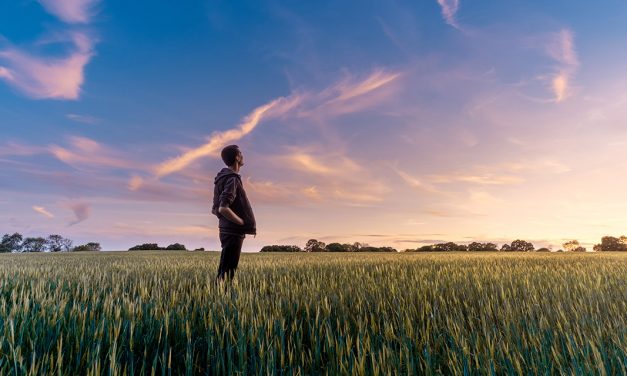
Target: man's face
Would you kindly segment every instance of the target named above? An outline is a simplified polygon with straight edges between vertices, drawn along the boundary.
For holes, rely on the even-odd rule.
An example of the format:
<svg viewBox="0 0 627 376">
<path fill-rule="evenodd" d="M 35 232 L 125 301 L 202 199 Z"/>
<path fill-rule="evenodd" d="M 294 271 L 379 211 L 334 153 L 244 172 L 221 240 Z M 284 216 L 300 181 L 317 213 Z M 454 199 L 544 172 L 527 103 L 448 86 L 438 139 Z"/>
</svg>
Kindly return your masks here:
<svg viewBox="0 0 627 376">
<path fill-rule="evenodd" d="M 244 159 L 243 155 L 241 151 L 238 151 L 238 156 L 239 164 L 240 166 L 244 166 Z"/>
</svg>

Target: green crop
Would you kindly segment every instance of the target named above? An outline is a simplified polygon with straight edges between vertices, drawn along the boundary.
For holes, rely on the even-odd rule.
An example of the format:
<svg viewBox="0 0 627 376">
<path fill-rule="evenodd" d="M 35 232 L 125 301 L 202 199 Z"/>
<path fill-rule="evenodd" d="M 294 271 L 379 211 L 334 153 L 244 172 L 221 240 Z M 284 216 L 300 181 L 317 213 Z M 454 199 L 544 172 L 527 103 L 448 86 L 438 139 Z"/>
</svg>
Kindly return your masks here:
<svg viewBox="0 0 627 376">
<path fill-rule="evenodd" d="M 627 375 L 627 253 L 572 254 L 494 253 L 369 254 L 365 253 L 290 253 L 242 254 L 234 282 L 228 289 L 213 285 L 220 253 L 165 251 L 147 252 L 40 254 L 0 254 L 0 375 L 236 374 L 330 374 L 413 375 L 448 374 L 583 375 Z"/>
</svg>

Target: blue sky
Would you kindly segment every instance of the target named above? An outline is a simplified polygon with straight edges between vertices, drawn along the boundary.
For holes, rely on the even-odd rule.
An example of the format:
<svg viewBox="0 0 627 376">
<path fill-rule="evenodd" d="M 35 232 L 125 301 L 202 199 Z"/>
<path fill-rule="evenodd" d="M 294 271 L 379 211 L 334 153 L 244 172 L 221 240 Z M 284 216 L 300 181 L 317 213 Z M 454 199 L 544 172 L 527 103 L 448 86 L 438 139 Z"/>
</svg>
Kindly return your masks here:
<svg viewBox="0 0 627 376">
<path fill-rule="evenodd" d="M 387 245 L 402 249 L 443 241 L 492 241 L 500 244 L 521 238 L 557 249 L 566 240 L 577 239 L 589 247 L 605 235 L 621 235 L 624 228 L 622 196 L 627 182 L 620 174 L 625 160 L 625 43 L 627 6 L 624 2 L 510 1 L 476 3 L 462 0 L 303 2 L 271 1 L 237 1 L 135 2 L 84 0 L 43 0 L 6 3 L 0 16 L 0 232 L 20 232 L 30 236 L 60 233 L 78 242 L 100 241 L 106 249 L 124 249 L 142 242 L 184 243 L 191 247 L 218 248 L 216 218 L 209 213 L 213 178 L 221 166 L 219 149 L 233 142 L 243 147 L 247 164 L 241 172 L 259 221 L 259 236 L 246 240 L 245 249 L 252 252 L 267 244 L 304 244 L 307 239 Z"/>
</svg>

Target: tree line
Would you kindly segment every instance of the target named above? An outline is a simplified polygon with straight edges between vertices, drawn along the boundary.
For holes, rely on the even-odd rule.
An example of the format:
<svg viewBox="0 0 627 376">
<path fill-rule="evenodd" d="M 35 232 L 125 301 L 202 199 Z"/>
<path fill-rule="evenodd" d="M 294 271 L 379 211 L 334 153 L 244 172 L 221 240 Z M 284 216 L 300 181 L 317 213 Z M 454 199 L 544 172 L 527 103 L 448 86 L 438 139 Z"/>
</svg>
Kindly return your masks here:
<svg viewBox="0 0 627 376">
<path fill-rule="evenodd" d="M 472 242 L 468 244 L 459 244 L 452 242 L 446 242 L 422 246 L 415 249 L 407 249 L 402 252 L 522 252 L 552 252 L 549 248 L 543 247 L 536 249 L 532 243 L 518 238 L 510 243 L 505 243 L 499 248 L 497 244 L 489 242 Z M 304 248 L 294 245 L 272 245 L 264 246 L 260 252 L 399 252 L 391 247 L 372 247 L 365 243 L 356 242 L 352 244 L 331 243 L 327 244 L 315 239 L 309 239 Z M 599 244 L 594 245 L 593 250 L 598 252 L 603 251 L 627 251 L 627 236 L 614 237 L 610 236 L 604 236 Z M 585 252 L 588 250 L 580 244 L 578 240 L 571 240 L 562 244 L 562 248 L 557 252 Z"/>
<path fill-rule="evenodd" d="M 350 244 L 347 243 L 343 244 L 335 242 L 327 244 L 315 239 L 309 239 L 304 248 L 294 245 L 272 245 L 264 246 L 259 252 L 398 252 L 397 250 L 391 247 L 374 247 L 367 244 L 357 242 Z"/>
<path fill-rule="evenodd" d="M 12 234 L 4 234 L 0 243 L 0 253 L 43 252 L 69 252 L 92 251 L 100 251 L 101 247 L 99 243 L 91 242 L 81 245 L 73 246 L 73 241 L 60 235 L 54 234 L 47 237 L 25 237 L 21 234 L 16 232 Z"/>
<path fill-rule="evenodd" d="M 144 244 L 134 246 L 128 249 L 129 251 L 146 250 L 182 250 L 186 251 L 187 249 L 185 245 L 178 243 L 171 244 L 166 247 L 162 247 L 155 243 L 142 243 Z M 193 251 L 204 251 L 204 248 L 198 248 Z"/>
</svg>

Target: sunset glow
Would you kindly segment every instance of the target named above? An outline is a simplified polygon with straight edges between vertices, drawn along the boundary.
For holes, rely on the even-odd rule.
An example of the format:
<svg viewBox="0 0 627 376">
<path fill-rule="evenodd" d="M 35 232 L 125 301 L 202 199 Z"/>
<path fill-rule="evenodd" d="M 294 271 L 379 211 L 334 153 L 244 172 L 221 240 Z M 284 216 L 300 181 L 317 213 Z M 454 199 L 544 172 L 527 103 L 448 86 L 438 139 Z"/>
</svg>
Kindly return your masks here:
<svg viewBox="0 0 627 376">
<path fill-rule="evenodd" d="M 257 218 L 258 235 L 245 240 L 245 251 L 256 251 L 267 244 L 303 244 L 312 237 L 325 242 L 358 242 L 403 249 L 441 242 L 489 241 L 500 244 L 520 239 L 558 250 L 566 240 L 577 239 L 590 250 L 604 235 L 627 235 L 624 196 L 627 186 L 621 165 L 627 165 L 627 76 L 624 72 L 627 2 L 474 2 L 465 0 L 317 2 L 109 2 L 105 0 L 43 0 L 5 3 L 0 18 L 0 231 L 31 236 L 63 235 L 79 243 L 99 241 L 105 250 L 122 250 L 139 243 L 184 243 L 190 248 L 219 249 L 216 217 L 211 214 L 214 175 L 223 167 L 219 154 L 224 145 L 238 144 L 246 161 L 240 173 Z"/>
</svg>

